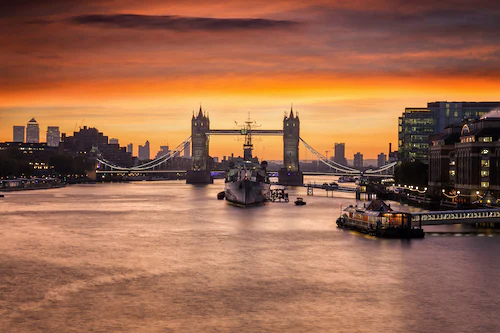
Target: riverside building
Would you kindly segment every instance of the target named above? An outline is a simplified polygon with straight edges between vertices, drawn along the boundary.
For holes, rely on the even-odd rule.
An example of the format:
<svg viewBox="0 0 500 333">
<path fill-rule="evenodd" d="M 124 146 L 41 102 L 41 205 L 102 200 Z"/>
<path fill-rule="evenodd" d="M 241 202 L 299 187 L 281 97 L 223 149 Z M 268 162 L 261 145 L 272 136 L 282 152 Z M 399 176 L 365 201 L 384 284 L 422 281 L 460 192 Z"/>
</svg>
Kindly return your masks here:
<svg viewBox="0 0 500 333">
<path fill-rule="evenodd" d="M 500 102 L 448 102 L 431 102 L 427 103 L 427 108 L 406 108 L 405 111 L 399 119 L 398 126 L 398 157 L 401 162 L 412 162 L 418 160 L 427 164 L 429 147 L 429 136 L 443 132 L 446 127 L 459 123 L 464 119 L 480 118 L 482 116 L 495 109 L 500 109 Z"/>
<path fill-rule="evenodd" d="M 492 111 L 477 119 L 464 120 L 461 124 L 451 125 L 445 129 L 443 133 L 431 137 L 431 146 L 429 150 L 429 189 L 431 194 L 435 196 L 448 196 L 462 203 L 469 203 L 480 200 L 487 194 L 496 198 L 500 198 L 500 111 Z"/>
</svg>

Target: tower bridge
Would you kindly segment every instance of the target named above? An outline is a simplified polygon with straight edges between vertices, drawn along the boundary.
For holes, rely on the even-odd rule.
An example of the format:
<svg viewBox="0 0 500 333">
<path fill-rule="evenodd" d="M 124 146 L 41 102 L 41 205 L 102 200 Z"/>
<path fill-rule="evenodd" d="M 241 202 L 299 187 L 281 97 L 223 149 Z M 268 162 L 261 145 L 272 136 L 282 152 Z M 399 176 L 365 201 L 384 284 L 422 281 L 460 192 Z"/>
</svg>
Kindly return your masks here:
<svg viewBox="0 0 500 333">
<path fill-rule="evenodd" d="M 300 120 L 298 114 L 294 114 L 293 108 L 283 119 L 283 129 L 255 129 L 248 126 L 237 129 L 211 129 L 209 116 L 200 108 L 198 114 L 191 117 L 191 136 L 167 154 L 149 162 L 133 167 L 121 167 L 105 159 L 99 155 L 97 159 L 97 174 L 108 173 L 121 173 L 125 174 L 134 173 L 144 174 L 158 172 L 158 168 L 165 166 L 168 161 L 174 157 L 179 156 L 188 144 L 191 144 L 191 167 L 186 172 L 186 183 L 191 184 L 206 184 L 214 182 L 211 174 L 209 148 L 209 138 L 213 135 L 277 136 L 283 136 L 283 166 L 278 172 L 278 183 L 285 185 L 303 185 L 303 173 L 300 169 L 299 162 L 299 143 L 302 142 L 304 146 L 324 164 L 332 170 L 330 174 L 356 176 L 391 176 L 394 172 L 395 161 L 376 170 L 361 171 L 332 161 L 320 153 L 300 137 Z"/>
<path fill-rule="evenodd" d="M 279 184 L 290 185 L 301 185 L 303 182 L 303 175 L 299 167 L 299 155 L 300 121 L 298 116 L 294 115 L 293 110 L 290 110 L 289 116 L 285 116 L 283 120 L 283 130 L 263 130 L 248 128 L 246 127 L 239 130 L 231 129 L 210 129 L 210 121 L 208 115 L 202 111 L 201 106 L 196 117 L 193 113 L 191 128 L 192 132 L 191 138 L 192 142 L 192 169 L 187 172 L 186 178 L 186 182 L 192 184 L 204 184 L 213 182 L 209 168 L 209 137 L 212 135 L 272 135 L 283 136 L 284 148 L 284 167 L 278 173 Z"/>
</svg>

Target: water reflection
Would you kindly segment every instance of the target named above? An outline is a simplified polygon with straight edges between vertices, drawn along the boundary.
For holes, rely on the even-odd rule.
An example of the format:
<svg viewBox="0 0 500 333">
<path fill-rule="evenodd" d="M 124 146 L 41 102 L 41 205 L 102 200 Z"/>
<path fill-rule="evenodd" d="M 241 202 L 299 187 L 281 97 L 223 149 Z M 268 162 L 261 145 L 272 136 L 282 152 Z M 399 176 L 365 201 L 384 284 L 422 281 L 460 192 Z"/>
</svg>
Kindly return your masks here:
<svg viewBox="0 0 500 333">
<path fill-rule="evenodd" d="M 496 314 L 500 306 L 498 281 L 500 274 L 497 258 L 500 248 L 500 237 L 428 237 L 422 241 L 381 240 L 335 228 L 335 221 L 342 206 L 356 203 L 352 194 L 341 194 L 335 198 L 318 195 L 307 197 L 305 188 L 290 188 L 290 198 L 304 197 L 308 205 L 299 207 L 289 203 L 269 203 L 262 207 L 243 209 L 230 205 L 215 196 L 224 188 L 221 180 L 207 186 L 188 186 L 181 181 L 71 186 L 63 189 L 11 193 L 1 201 L 0 246 L 0 326 L 8 332 L 50 331 L 59 332 L 73 328 L 77 331 L 163 332 L 167 331 L 330 332 L 500 332 L 500 323 Z"/>
</svg>

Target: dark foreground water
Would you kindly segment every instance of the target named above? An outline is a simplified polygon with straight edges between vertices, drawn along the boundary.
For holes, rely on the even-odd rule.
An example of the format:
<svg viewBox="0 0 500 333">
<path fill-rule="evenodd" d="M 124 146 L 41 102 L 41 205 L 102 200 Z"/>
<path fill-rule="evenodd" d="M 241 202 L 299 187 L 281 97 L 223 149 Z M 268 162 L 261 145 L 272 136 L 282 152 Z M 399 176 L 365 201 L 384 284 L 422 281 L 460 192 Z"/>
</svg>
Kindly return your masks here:
<svg viewBox="0 0 500 333">
<path fill-rule="evenodd" d="M 381 240 L 337 229 L 334 223 L 341 207 L 353 202 L 351 194 L 339 200 L 322 196 L 306 197 L 307 205 L 302 207 L 283 203 L 248 209 L 242 209 L 217 200 L 216 195 L 223 187 L 222 183 L 201 187 L 187 186 L 182 181 L 83 185 L 51 190 L 8 193 L 0 202 L 0 332 L 500 332 L 500 237 L 431 237 L 415 241 Z M 305 188 L 290 191 L 292 197 L 305 194 Z"/>
</svg>

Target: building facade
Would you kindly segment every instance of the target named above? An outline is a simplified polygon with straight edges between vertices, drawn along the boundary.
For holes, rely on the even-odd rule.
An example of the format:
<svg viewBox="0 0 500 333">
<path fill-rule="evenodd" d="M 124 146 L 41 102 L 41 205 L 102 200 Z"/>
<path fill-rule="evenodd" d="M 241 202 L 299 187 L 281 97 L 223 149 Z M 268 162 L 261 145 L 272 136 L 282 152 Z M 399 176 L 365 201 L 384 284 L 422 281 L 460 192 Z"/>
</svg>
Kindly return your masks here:
<svg viewBox="0 0 500 333">
<path fill-rule="evenodd" d="M 385 165 L 387 160 L 387 157 L 385 153 L 380 153 L 377 158 L 377 167 L 379 168 Z"/>
<path fill-rule="evenodd" d="M 363 154 L 362 154 L 359 152 L 357 152 L 354 156 L 353 164 L 354 168 L 358 168 L 359 169 L 363 168 Z"/>
<path fill-rule="evenodd" d="M 146 141 L 144 145 L 139 145 L 138 150 L 138 159 L 142 161 L 146 160 L 150 160 L 150 145 L 149 141 Z"/>
<path fill-rule="evenodd" d="M 500 108 L 500 102 L 429 102 L 426 108 L 406 108 L 405 111 L 399 119 L 398 130 L 398 157 L 401 162 L 412 162 L 418 160 L 427 164 L 429 148 L 429 140 L 430 136 L 443 132 L 446 127 L 459 123 L 464 119 L 480 118 L 487 113 L 497 108 Z"/>
<path fill-rule="evenodd" d="M 166 155 L 170 153 L 170 150 L 168 145 L 166 146 L 160 146 L 160 150 L 157 153 L 155 159 L 159 158 Z"/>
<path fill-rule="evenodd" d="M 116 138 L 110 138 L 109 140 L 109 144 L 115 144 L 119 145 L 119 140 Z"/>
<path fill-rule="evenodd" d="M 429 136 L 436 132 L 436 120 L 435 120 L 432 112 L 426 108 L 405 108 L 405 111 L 399 119 L 398 138 L 398 156 L 401 162 L 412 162 L 418 160 L 426 163 L 428 156 Z"/>
<path fill-rule="evenodd" d="M 134 162 L 130 153 L 127 153 L 125 147 L 121 147 L 117 144 L 112 144 L 108 143 L 108 136 L 104 135 L 95 128 L 85 126 L 77 132 L 73 132 L 73 136 L 67 136 L 64 132 L 61 136 L 61 149 L 74 156 L 89 157 L 97 150 L 101 153 L 103 158 L 117 165 L 125 167 L 132 166 Z"/>
<path fill-rule="evenodd" d="M 29 143 L 38 143 L 40 142 L 39 137 L 39 126 L 35 119 L 33 118 L 28 122 L 26 130 L 26 142 Z"/>
<path fill-rule="evenodd" d="M 500 198 L 500 111 L 493 111 L 478 119 L 466 120 L 459 124 L 446 128 L 444 132 L 431 138 L 432 142 L 429 152 L 429 189 L 434 196 L 452 193 L 458 202 L 469 203 L 479 200 L 488 193 L 497 198 Z"/>
<path fill-rule="evenodd" d="M 338 163 L 339 164 L 347 166 L 347 161 L 345 157 L 345 143 L 335 143 L 334 146 L 334 162 Z"/>
<path fill-rule="evenodd" d="M 60 143 L 60 139 L 61 137 L 59 129 L 59 127 L 55 126 L 48 126 L 46 136 L 46 142 L 48 146 L 53 147 L 58 147 Z"/>
<path fill-rule="evenodd" d="M 25 141 L 25 127 L 23 126 L 13 126 L 13 142 L 17 142 L 22 143 Z"/>
</svg>

